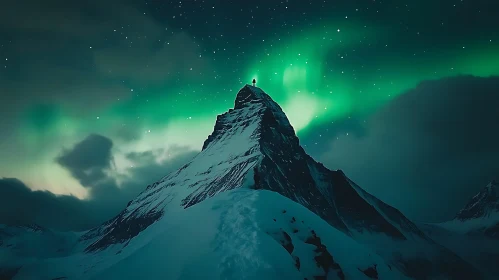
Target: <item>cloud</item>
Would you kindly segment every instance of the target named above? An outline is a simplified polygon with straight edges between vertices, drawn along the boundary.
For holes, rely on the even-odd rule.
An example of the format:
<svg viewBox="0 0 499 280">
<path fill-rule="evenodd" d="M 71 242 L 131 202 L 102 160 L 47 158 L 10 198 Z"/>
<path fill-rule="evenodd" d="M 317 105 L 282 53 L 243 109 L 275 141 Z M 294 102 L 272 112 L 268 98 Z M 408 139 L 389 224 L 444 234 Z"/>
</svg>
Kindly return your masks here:
<svg viewBox="0 0 499 280">
<path fill-rule="evenodd" d="M 0 179 L 0 223 L 13 225 L 34 223 L 57 230 L 85 230 L 96 226 L 113 217 L 126 207 L 127 202 L 134 198 L 149 185 L 186 164 L 198 152 L 185 151 L 167 160 L 158 162 L 155 152 L 136 153 L 132 158 L 137 167 L 130 169 L 125 177 L 120 178 L 122 182 L 118 185 L 116 178 L 109 176 L 99 177 L 99 181 L 93 181 L 89 186 L 89 199 L 79 199 L 73 196 L 63 195 L 59 196 L 47 191 L 33 191 L 20 180 L 13 178 L 6 178 Z M 101 136 L 92 135 L 85 139 L 70 150 L 65 152 L 61 160 L 67 168 L 71 168 L 76 179 L 80 179 L 80 172 L 94 168 L 108 168 L 111 157 L 109 153 L 110 140 Z M 102 155 L 98 154 L 99 148 Z"/>
<path fill-rule="evenodd" d="M 64 230 L 69 229 L 80 229 L 88 227 L 95 224 L 98 220 L 96 210 L 91 208 L 88 202 L 80 200 L 72 196 L 57 196 L 50 192 L 46 191 L 33 191 L 18 179 L 10 178 L 0 179 L 0 223 L 12 225 L 29 224 L 34 223 L 46 226 L 51 228 Z"/>
<path fill-rule="evenodd" d="M 496 126 L 499 119 L 499 77 L 482 78 L 463 76 L 433 81 L 422 82 L 418 87 L 403 94 L 381 109 L 370 118 L 365 131 L 357 136 L 341 137 L 337 140 L 332 141 L 328 153 L 321 155 L 320 160 L 330 167 L 344 169 L 350 177 L 375 195 L 397 207 L 410 216 L 419 220 L 430 221 L 438 221 L 452 218 L 459 209 L 463 207 L 466 201 L 495 177 L 499 176 L 499 162 L 497 158 L 499 154 L 499 131 Z"/>
<path fill-rule="evenodd" d="M 3 171 L 28 183 L 35 189 L 64 188 L 52 170 L 59 168 L 49 166 L 60 146 L 93 132 L 104 133 L 118 142 L 123 141 L 133 142 L 144 136 L 143 127 L 147 121 L 143 115 L 149 108 L 140 106 L 142 99 L 152 101 L 155 94 L 166 98 L 170 89 L 182 86 L 193 78 L 201 76 L 199 72 L 210 72 L 209 58 L 199 57 L 202 48 L 192 36 L 157 19 L 150 12 L 151 7 L 133 0 L 87 1 L 50 0 L 42 2 L 35 0 L 20 0 L 5 3 L 0 10 L 0 34 L 2 39 L 2 64 L 0 68 L 0 129 L 5 134 L 0 139 L 0 154 L 6 163 L 0 166 Z M 53 206 L 59 213 L 71 213 L 66 217 L 59 217 L 60 222 L 51 221 L 46 205 L 36 209 L 27 207 L 27 220 L 40 221 L 62 228 L 84 228 L 111 217 L 119 211 L 148 184 L 172 171 L 194 154 L 190 150 L 167 157 L 154 150 L 149 158 L 144 157 L 124 174 L 113 174 L 113 141 L 103 136 L 93 135 L 61 153 L 54 161 L 86 188 L 90 199 L 82 200 L 69 196 L 56 196 L 48 192 L 32 192 L 20 181 L 8 184 L 8 189 L 19 192 L 19 205 L 23 205 L 34 199 Z M 36 180 L 57 181 L 57 186 L 34 186 Z M 31 169 L 37 163 L 42 164 L 36 174 L 20 171 L 20 167 Z M 171 113 L 163 111 L 161 118 L 168 122 Z M 29 157 L 18 157 L 25 152 Z"/>
<path fill-rule="evenodd" d="M 191 160 L 199 151 L 193 151 L 185 147 L 177 147 L 175 146 L 165 151 L 161 150 L 157 151 L 150 151 L 138 153 L 130 153 L 126 156 L 133 161 L 134 166 L 130 171 L 129 179 L 124 185 L 132 183 L 142 185 L 151 183 L 150 178 L 154 180 L 159 180 L 170 172 L 179 168 L 184 164 Z M 164 154 L 169 154 L 172 156 L 160 161 L 159 158 L 162 158 Z"/>
<path fill-rule="evenodd" d="M 136 139 L 141 135 L 141 125 L 133 125 L 140 108 L 136 100 L 138 94 L 142 97 L 158 95 L 164 96 L 170 90 L 181 87 L 194 79 L 201 83 L 203 79 L 209 79 L 213 70 L 209 57 L 200 57 L 202 48 L 192 36 L 184 31 L 170 26 L 164 20 L 155 18 L 146 4 L 131 0 L 83 1 L 50 0 L 42 2 L 35 0 L 21 0 L 5 3 L 0 10 L 0 37 L 5 38 L 2 42 L 2 64 L 0 68 L 0 90 L 2 97 L 0 104 L 0 130 L 7 131 L 10 139 L 3 141 L 12 150 L 20 148 L 16 137 L 28 138 L 36 134 L 43 134 L 43 130 L 31 131 L 22 130 L 25 122 L 33 122 L 31 112 L 41 105 L 58 107 L 60 112 L 59 118 L 65 118 L 72 127 L 80 125 L 79 130 L 84 129 L 89 116 L 95 117 L 108 113 L 108 120 L 120 123 L 110 128 L 113 135 L 129 141 Z M 125 113 L 117 112 L 115 108 L 128 108 Z"/>
<path fill-rule="evenodd" d="M 143 152 L 133 152 L 126 154 L 126 158 L 130 160 L 136 164 L 136 165 L 139 164 L 141 165 L 145 163 L 143 162 L 150 162 L 154 160 L 155 158 L 154 152 L 152 151 L 145 151 Z"/>
<path fill-rule="evenodd" d="M 56 158 L 57 163 L 71 172 L 72 176 L 80 182 L 82 186 L 90 187 L 99 181 L 106 178 L 105 171 L 111 167 L 112 160 L 113 158 L 111 152 L 113 143 L 110 139 L 100 135 L 92 134 L 77 144 L 72 148 L 68 150 L 64 150 L 61 155 Z"/>
</svg>

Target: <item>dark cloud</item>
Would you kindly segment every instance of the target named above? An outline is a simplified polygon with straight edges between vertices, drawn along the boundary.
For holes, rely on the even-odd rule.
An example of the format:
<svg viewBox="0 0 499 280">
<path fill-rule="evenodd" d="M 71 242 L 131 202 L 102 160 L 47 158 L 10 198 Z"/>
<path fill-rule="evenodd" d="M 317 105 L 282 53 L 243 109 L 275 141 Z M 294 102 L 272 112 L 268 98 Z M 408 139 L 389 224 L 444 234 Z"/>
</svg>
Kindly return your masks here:
<svg viewBox="0 0 499 280">
<path fill-rule="evenodd" d="M 57 163 L 71 172 L 72 176 L 80 182 L 82 186 L 90 187 L 106 177 L 105 171 L 111 167 L 112 159 L 112 154 L 111 150 L 114 143 L 109 139 L 100 135 L 92 134 L 68 150 L 64 150 L 61 155 L 56 158 Z"/>
<path fill-rule="evenodd" d="M 131 0 L 89 1 L 76 1 L 50 0 L 41 2 L 33 0 L 3 2 L 0 11 L 0 43 L 2 62 L 0 69 L 0 129 L 3 133 L 0 139 L 0 149 L 4 151 L 25 150 L 20 148 L 29 140 L 33 150 L 44 152 L 48 142 L 63 141 L 57 138 L 63 126 L 76 126 L 80 133 L 88 133 L 85 129 L 100 130 L 86 123 L 90 115 L 92 120 L 106 109 L 109 115 L 105 120 L 112 124 L 105 130 L 115 139 L 130 141 L 138 139 L 142 134 L 142 123 L 137 120 L 137 104 L 129 101 L 146 91 L 139 88 L 159 85 L 162 91 L 191 78 L 209 66 L 204 57 L 200 58 L 199 45 L 190 35 L 155 19 L 145 3 Z M 147 158 L 143 156 L 126 175 L 118 179 L 113 177 L 112 152 L 113 142 L 104 136 L 92 135 L 56 157 L 56 162 L 63 167 L 89 191 L 89 199 L 82 200 L 69 196 L 56 196 L 48 192 L 31 191 L 20 181 L 13 179 L 2 180 L 2 201 L 15 195 L 14 204 L 1 203 L 0 210 L 4 214 L 0 222 L 8 221 L 35 222 L 61 229 L 80 229 L 87 228 L 113 216 L 131 199 L 149 184 L 185 163 L 193 154 L 189 151 L 160 162 L 156 151 Z M 125 113 L 112 111 L 119 106 L 127 107 Z M 23 215 L 15 214 L 20 205 L 24 207 Z"/>
<path fill-rule="evenodd" d="M 144 3 L 131 0 L 89 1 L 76 1 L 50 0 L 41 2 L 34 0 L 21 0 L 4 3 L 0 12 L 0 41 L 2 60 L 0 71 L 0 90 L 2 97 L 0 104 L 0 129 L 12 135 L 16 134 L 25 121 L 31 123 L 36 122 L 31 111 L 36 109 L 40 104 L 60 107 L 60 117 L 67 117 L 82 120 L 89 116 L 95 116 L 111 106 L 128 102 L 139 93 L 149 91 L 130 90 L 151 87 L 160 87 L 161 92 L 195 78 L 204 77 L 200 73 L 212 72 L 209 58 L 200 57 L 201 48 L 191 35 L 177 28 L 170 27 L 167 23 L 159 21 L 149 13 L 149 7 Z M 137 139 L 141 127 L 131 126 L 114 131 L 116 135 L 126 140 Z M 128 115 L 114 116 L 122 123 L 129 123 Z M 136 109 L 132 103 L 129 113 Z"/>
<path fill-rule="evenodd" d="M 136 196 L 150 184 L 158 180 L 169 173 L 175 171 L 190 160 L 197 153 L 192 151 L 182 153 L 168 160 L 158 163 L 155 155 L 151 152 L 133 155 L 137 166 L 130 170 L 129 174 L 125 177 L 120 178 L 122 182 L 118 187 L 115 178 L 107 176 L 92 184 L 89 188 L 89 199 L 81 200 L 73 196 L 63 195 L 59 196 L 47 191 L 33 191 L 20 180 L 11 178 L 0 179 L 0 224 L 9 224 L 13 225 L 35 223 L 50 228 L 61 230 L 84 230 L 96 226 L 118 214 L 126 206 L 127 202 Z M 99 157 L 92 151 L 87 150 L 89 143 L 98 143 L 95 147 L 109 145 L 99 144 L 99 140 L 106 143 L 108 139 L 82 141 L 74 148 L 64 160 L 67 165 L 73 168 L 82 168 L 107 166 L 109 157 L 107 156 Z M 94 155 L 94 159 L 89 159 L 84 150 Z M 100 139 L 94 136 L 86 139 Z M 107 153 L 107 149 L 103 149 L 102 153 Z M 76 148 L 79 144 L 83 148 Z"/>
<path fill-rule="evenodd" d="M 198 152 L 197 151 L 193 151 L 185 147 L 173 147 L 165 151 L 160 150 L 158 151 L 151 151 L 139 153 L 131 153 L 126 156 L 134 163 L 134 168 L 132 169 L 132 173 L 129 177 L 127 184 L 133 183 L 142 185 L 152 183 L 147 179 L 152 178 L 158 180 L 173 170 L 175 170 L 192 159 Z M 157 157 L 161 154 L 166 154 L 172 154 L 169 158 L 157 164 Z"/>
<path fill-rule="evenodd" d="M 116 137 L 116 139 L 126 142 L 129 142 L 140 139 L 143 135 L 143 131 L 139 129 L 137 129 L 137 127 L 141 127 L 139 123 L 138 125 L 123 125 L 115 127 L 113 127 L 109 129 L 110 133 Z"/>
<path fill-rule="evenodd" d="M 328 153 L 320 155 L 320 159 L 329 167 L 344 170 L 363 187 L 384 200 L 390 203 L 417 220 L 434 221 L 449 219 L 464 205 L 466 201 L 495 177 L 499 176 L 499 141 L 499 128 L 499 77 L 481 78 L 465 76 L 424 82 L 414 89 L 403 94 L 381 109 L 370 118 L 364 132 L 358 135 L 343 136 L 333 141 Z M 320 152 L 311 148 L 313 154 Z"/>
<path fill-rule="evenodd" d="M 155 159 L 155 156 L 153 151 L 147 151 L 143 152 L 133 152 L 129 153 L 126 155 L 127 159 L 131 160 L 132 161 L 136 164 L 142 164 L 145 162 L 150 162 Z"/>
<path fill-rule="evenodd" d="M 20 224 L 35 223 L 44 224 L 50 226 L 55 226 L 60 220 L 70 221 L 74 219 L 74 223 L 86 223 L 83 221 L 78 221 L 76 218 L 82 215 L 81 211 L 86 211 L 82 208 L 85 203 L 72 196 L 57 196 L 47 191 L 33 191 L 20 181 L 16 179 L 8 178 L 0 179 L 0 223 L 5 224 Z M 80 209 L 80 211 L 75 210 Z"/>
</svg>

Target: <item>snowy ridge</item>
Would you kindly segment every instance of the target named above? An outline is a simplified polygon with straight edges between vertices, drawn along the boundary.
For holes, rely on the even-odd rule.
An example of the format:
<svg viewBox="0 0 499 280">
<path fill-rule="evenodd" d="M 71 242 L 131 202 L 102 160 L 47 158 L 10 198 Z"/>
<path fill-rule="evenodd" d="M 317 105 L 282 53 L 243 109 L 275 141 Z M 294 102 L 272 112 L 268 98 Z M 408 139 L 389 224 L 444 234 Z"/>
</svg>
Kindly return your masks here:
<svg viewBox="0 0 499 280">
<path fill-rule="evenodd" d="M 479 193 L 472 197 L 465 207 L 457 214 L 455 219 L 446 222 L 434 224 L 423 224 L 419 226 L 432 238 L 438 242 L 456 253 L 461 257 L 478 268 L 482 271 L 486 279 L 496 279 L 499 274 L 499 243 L 499 185 L 494 180 L 483 189 Z"/>
<path fill-rule="evenodd" d="M 266 279 L 357 279 L 361 280 L 378 279 L 408 279 L 399 271 L 386 263 L 382 258 L 341 232 L 335 229 L 304 207 L 274 192 L 243 189 L 235 189 L 218 195 L 181 211 L 165 212 L 164 217 L 145 232 L 132 240 L 127 248 L 118 253 L 112 250 L 105 250 L 95 254 L 76 254 L 64 259 L 47 259 L 38 263 L 30 264 L 20 270 L 15 279 L 56 279 L 63 276 L 69 279 Z"/>
<path fill-rule="evenodd" d="M 117 275 L 141 279 L 152 270 L 169 279 L 201 278 L 226 279 L 274 279 L 279 275 L 287 275 L 286 279 L 379 279 L 403 279 L 402 274 L 415 279 L 450 278 L 465 276 L 469 279 L 480 279 L 480 273 L 460 258 L 434 242 L 400 212 L 367 193 L 354 183 L 341 171 L 331 171 L 307 155 L 282 109 L 261 89 L 247 85 L 238 92 L 233 109 L 217 117 L 213 132 L 204 143 L 201 152 L 179 170 L 150 185 L 115 218 L 82 235 L 71 256 L 32 263 L 20 269 L 16 279 L 36 279 L 37 273 L 45 273 L 47 279 L 62 277 L 73 279 L 120 279 Z M 156 260 L 160 255 L 172 262 L 166 266 Z M 201 277 L 201 271 L 210 275 Z"/>
<path fill-rule="evenodd" d="M 463 209 L 459 211 L 454 220 L 438 224 L 438 226 L 450 231 L 462 234 L 470 235 L 483 236 L 499 240 L 499 184 L 495 181 L 493 181 L 472 198 Z"/>
<path fill-rule="evenodd" d="M 495 214 L 495 213 L 499 212 L 499 184 L 495 181 L 491 181 L 485 188 L 472 198 L 466 206 L 456 215 L 456 219 L 463 221 L 472 219 L 477 218 L 485 218 Z"/>
<path fill-rule="evenodd" d="M 264 107 L 260 104 L 248 104 L 247 107 L 218 116 L 214 133 L 209 137 L 210 143 L 205 145 L 204 150 L 189 163 L 176 172 L 165 177 L 160 181 L 149 186 L 135 199 L 129 203 L 127 208 L 117 217 L 110 227 L 104 226 L 110 229 L 97 228 L 86 234 L 83 238 L 94 236 L 96 231 L 100 231 L 104 234 L 88 247 L 89 251 L 99 250 L 113 244 L 124 243 L 134 237 L 149 225 L 160 219 L 164 212 L 170 205 L 189 207 L 220 192 L 232 189 L 241 186 L 246 176 L 258 160 L 259 153 L 257 147 L 258 127 Z M 115 226 L 124 223 L 128 224 L 133 223 L 133 227 L 128 225 L 123 229 Z"/>
</svg>

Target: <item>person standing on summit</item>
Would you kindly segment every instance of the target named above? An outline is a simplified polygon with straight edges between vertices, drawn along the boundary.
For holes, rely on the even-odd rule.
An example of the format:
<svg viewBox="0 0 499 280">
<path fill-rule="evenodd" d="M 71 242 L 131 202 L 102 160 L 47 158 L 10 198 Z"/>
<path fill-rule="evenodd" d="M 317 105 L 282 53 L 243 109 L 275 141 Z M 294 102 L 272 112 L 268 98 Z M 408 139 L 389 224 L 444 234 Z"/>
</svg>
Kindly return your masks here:
<svg viewBox="0 0 499 280">
<path fill-rule="evenodd" d="M 253 79 L 252 82 L 253 86 L 256 86 L 256 79 Z"/>
</svg>

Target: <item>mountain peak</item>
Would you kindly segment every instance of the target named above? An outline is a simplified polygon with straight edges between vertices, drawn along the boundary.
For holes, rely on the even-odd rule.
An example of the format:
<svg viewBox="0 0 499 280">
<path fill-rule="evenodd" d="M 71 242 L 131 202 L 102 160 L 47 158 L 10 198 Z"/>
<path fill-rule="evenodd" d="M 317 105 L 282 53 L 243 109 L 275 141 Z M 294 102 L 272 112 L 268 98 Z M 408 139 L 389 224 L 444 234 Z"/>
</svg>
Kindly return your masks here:
<svg viewBox="0 0 499 280">
<path fill-rule="evenodd" d="M 489 200 L 494 202 L 498 204 L 499 207 L 499 184 L 496 180 L 492 180 L 487 186 L 486 188 L 485 188 L 487 192 L 487 196 Z M 498 209 L 499 211 L 499 208 Z"/>
<path fill-rule="evenodd" d="M 495 180 L 492 180 L 487 187 L 487 188 L 491 189 L 489 190 L 496 189 L 496 191 L 499 187 L 499 182 Z"/>
<path fill-rule="evenodd" d="M 140 238 L 142 231 L 152 235 L 160 225 L 169 225 L 168 215 L 182 211 L 205 202 L 224 192 L 235 191 L 241 189 L 246 192 L 260 193 L 264 191 L 272 191 L 299 204 L 324 220 L 327 224 L 377 251 L 386 252 L 386 259 L 404 268 L 404 273 L 410 276 L 429 274 L 441 265 L 436 264 L 424 272 L 416 265 L 421 262 L 409 256 L 405 259 L 393 259 L 397 247 L 404 246 L 413 253 L 416 244 L 410 242 L 421 242 L 427 246 L 434 246 L 420 230 L 398 210 L 384 203 L 358 186 L 341 171 L 331 171 L 308 155 L 300 145 L 299 140 L 281 107 L 261 89 L 254 86 L 246 85 L 237 93 L 234 108 L 217 117 L 213 132 L 204 143 L 202 151 L 183 167 L 149 186 L 124 209 L 118 216 L 99 227 L 84 234 L 80 239 L 87 252 L 99 252 L 105 250 L 124 250 L 133 239 Z M 309 226 L 306 222 L 295 217 L 268 216 L 270 224 L 286 221 L 289 232 L 303 234 L 298 225 Z M 438 251 L 456 262 L 448 277 L 456 280 L 455 275 L 475 274 L 471 269 L 450 254 L 443 251 Z M 319 238 L 303 239 L 309 244 L 316 244 L 321 248 Z M 296 241 L 285 233 L 280 235 L 286 243 Z M 393 240 L 398 244 L 387 250 L 385 240 Z M 373 238 L 380 238 L 383 242 L 376 243 Z M 287 210 L 283 208 L 280 213 L 285 214 Z M 235 227 L 240 226 L 239 217 Z M 261 209 L 250 209 L 251 213 Z M 411 270 L 406 266 L 418 268 Z M 472 279 L 477 277 L 466 277 Z"/>
<path fill-rule="evenodd" d="M 264 92 L 261 88 L 247 84 L 242 88 L 241 88 L 236 96 L 234 107 L 234 110 L 241 109 L 249 106 L 252 104 L 262 104 L 266 109 L 270 109 L 275 116 L 279 120 L 284 121 L 284 125 L 290 126 L 289 122 L 282 109 L 268 94 Z"/>
<path fill-rule="evenodd" d="M 235 104 L 234 108 L 236 109 L 240 107 L 248 102 L 261 101 L 272 101 L 272 100 L 269 95 L 266 94 L 261 88 L 247 84 L 242 88 L 239 91 L 237 95 L 235 100 Z"/>
<path fill-rule="evenodd" d="M 495 212 L 499 212 L 499 185 L 497 181 L 493 180 L 484 188 L 480 192 L 470 199 L 467 205 L 457 214 L 456 219 L 464 221 L 476 218 L 480 218 L 487 217 L 491 214 Z"/>
<path fill-rule="evenodd" d="M 268 104 L 273 102 L 269 95 L 268 95 L 261 89 L 255 86 L 247 85 L 244 86 L 244 87 L 240 89 L 236 97 L 235 102 L 234 109 L 239 109 L 250 103 L 261 102 L 259 103 L 264 103 Z"/>
<path fill-rule="evenodd" d="M 234 108 L 218 116 L 214 128 L 213 132 L 204 143 L 202 150 L 204 150 L 217 139 L 223 139 L 228 140 L 229 136 L 234 137 L 242 132 L 237 129 L 241 127 L 246 128 L 254 124 L 258 128 L 256 133 L 262 130 L 262 124 L 268 124 L 272 123 L 282 133 L 288 136 L 296 138 L 294 130 L 282 109 L 271 97 L 260 88 L 250 85 L 245 85 L 238 92 L 235 99 Z"/>
</svg>

